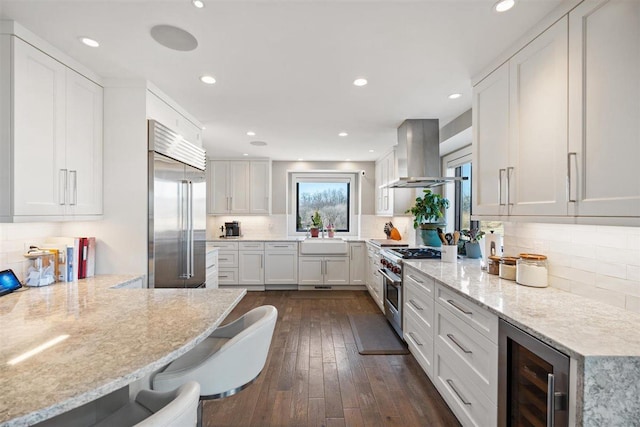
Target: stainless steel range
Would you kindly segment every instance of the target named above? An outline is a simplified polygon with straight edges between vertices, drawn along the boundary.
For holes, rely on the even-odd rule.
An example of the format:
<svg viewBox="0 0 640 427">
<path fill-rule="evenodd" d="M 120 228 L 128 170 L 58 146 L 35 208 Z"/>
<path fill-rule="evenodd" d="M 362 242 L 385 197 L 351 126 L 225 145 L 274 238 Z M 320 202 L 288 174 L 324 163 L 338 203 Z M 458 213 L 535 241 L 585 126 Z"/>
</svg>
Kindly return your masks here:
<svg viewBox="0 0 640 427">
<path fill-rule="evenodd" d="M 381 256 L 381 263 L 382 267 L 379 271 L 383 278 L 383 285 L 385 316 L 388 320 L 398 335 L 403 339 L 402 328 L 402 311 L 403 297 L 402 283 L 403 271 L 403 260 L 422 259 L 439 259 L 441 256 L 440 251 L 429 248 L 396 248 L 392 249 L 384 249 L 380 252 Z"/>
</svg>

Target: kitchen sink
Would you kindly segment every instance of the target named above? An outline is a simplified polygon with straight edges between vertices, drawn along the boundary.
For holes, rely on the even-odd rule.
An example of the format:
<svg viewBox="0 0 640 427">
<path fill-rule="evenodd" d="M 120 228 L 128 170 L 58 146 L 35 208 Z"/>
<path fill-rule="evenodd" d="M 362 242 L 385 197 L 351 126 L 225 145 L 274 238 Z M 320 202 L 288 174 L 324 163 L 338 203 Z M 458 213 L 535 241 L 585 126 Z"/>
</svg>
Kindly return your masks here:
<svg viewBox="0 0 640 427">
<path fill-rule="evenodd" d="M 348 251 L 348 243 L 341 238 L 307 238 L 300 243 L 300 254 L 319 255 L 345 255 Z"/>
</svg>

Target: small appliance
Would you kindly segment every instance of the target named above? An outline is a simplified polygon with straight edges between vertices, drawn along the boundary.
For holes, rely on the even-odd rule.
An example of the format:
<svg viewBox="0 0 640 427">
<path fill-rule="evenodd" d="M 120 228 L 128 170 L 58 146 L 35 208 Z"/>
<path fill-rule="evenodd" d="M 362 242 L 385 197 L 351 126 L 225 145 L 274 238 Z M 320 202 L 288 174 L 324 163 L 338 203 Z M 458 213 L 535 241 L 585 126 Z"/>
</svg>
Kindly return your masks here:
<svg viewBox="0 0 640 427">
<path fill-rule="evenodd" d="M 229 238 L 232 237 L 240 237 L 241 234 L 240 229 L 240 222 L 238 221 L 235 221 L 231 222 L 225 222 L 224 229 L 225 227 L 225 237 Z"/>
</svg>

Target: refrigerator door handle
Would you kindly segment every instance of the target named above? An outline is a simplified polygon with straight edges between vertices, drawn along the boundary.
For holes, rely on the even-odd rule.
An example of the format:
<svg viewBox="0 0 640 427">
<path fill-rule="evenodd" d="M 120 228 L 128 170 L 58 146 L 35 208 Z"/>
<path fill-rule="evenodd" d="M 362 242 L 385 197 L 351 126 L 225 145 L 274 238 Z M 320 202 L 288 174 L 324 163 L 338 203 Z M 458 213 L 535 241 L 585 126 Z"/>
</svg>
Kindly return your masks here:
<svg viewBox="0 0 640 427">
<path fill-rule="evenodd" d="M 189 278 L 195 277 L 195 269 L 194 262 L 195 258 L 194 251 L 195 253 L 194 232 L 193 209 L 193 182 L 189 180 L 188 185 L 188 210 L 189 228 L 188 232 L 189 242 L 189 264 L 188 266 Z"/>
<path fill-rule="evenodd" d="M 182 270 L 181 279 L 188 279 L 189 277 L 190 256 L 189 251 L 189 195 L 189 181 L 185 180 L 180 180 L 180 229 L 182 248 L 181 247 Z"/>
</svg>

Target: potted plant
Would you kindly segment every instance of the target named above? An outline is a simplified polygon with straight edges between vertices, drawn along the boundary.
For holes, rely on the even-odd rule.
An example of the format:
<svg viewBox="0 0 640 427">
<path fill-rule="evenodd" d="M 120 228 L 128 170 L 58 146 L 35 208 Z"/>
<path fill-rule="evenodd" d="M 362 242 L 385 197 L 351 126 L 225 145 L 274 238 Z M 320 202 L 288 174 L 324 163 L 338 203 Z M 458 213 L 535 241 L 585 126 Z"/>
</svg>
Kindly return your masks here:
<svg viewBox="0 0 640 427">
<path fill-rule="evenodd" d="M 482 256 L 481 250 L 479 242 L 485 234 L 485 232 L 478 229 L 472 229 L 468 230 L 462 230 L 461 233 L 466 239 L 465 244 L 465 250 L 467 258 L 481 258 Z"/>
<path fill-rule="evenodd" d="M 441 195 L 434 193 L 429 189 L 423 189 L 424 196 L 416 198 L 415 205 L 405 212 L 413 214 L 414 218 L 414 229 L 421 228 L 421 235 L 424 245 L 437 247 L 441 246 L 441 241 L 437 233 L 437 228 L 445 225 L 442 220 L 444 217 L 444 210 L 449 207 L 449 201 Z"/>
<path fill-rule="evenodd" d="M 317 209 L 314 214 L 311 218 L 311 220 L 312 226 L 311 224 L 310 231 L 311 237 L 318 237 L 320 228 L 322 226 L 322 222 L 321 217 Z"/>
</svg>

